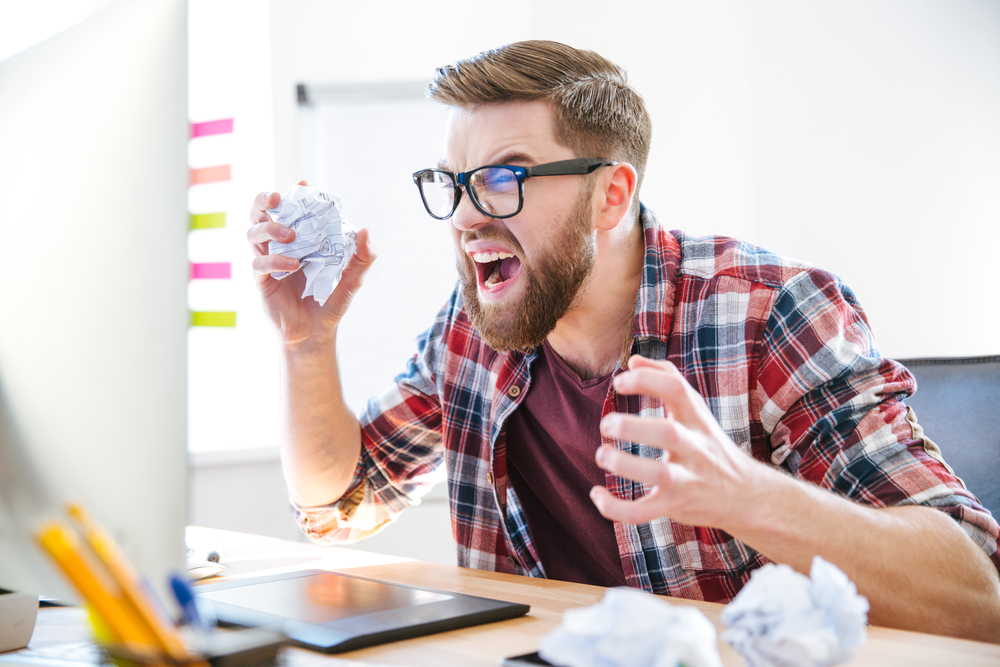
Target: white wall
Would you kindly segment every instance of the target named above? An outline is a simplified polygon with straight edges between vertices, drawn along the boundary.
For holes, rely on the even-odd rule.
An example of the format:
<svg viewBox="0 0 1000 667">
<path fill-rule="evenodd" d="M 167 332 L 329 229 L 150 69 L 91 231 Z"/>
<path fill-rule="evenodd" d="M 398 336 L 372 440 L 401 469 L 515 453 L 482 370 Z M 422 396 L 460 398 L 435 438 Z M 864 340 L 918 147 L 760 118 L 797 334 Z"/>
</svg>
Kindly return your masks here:
<svg viewBox="0 0 1000 667">
<path fill-rule="evenodd" d="M 753 3 L 749 26 L 753 98 L 754 168 L 759 242 L 775 251 L 811 261 L 840 275 L 856 292 L 866 308 L 883 351 L 891 356 L 1000 354 L 1000 311 L 995 306 L 1000 289 L 995 252 L 1000 241 L 1000 3 L 990 0 L 933 1 L 895 0 L 804 3 L 771 0 Z"/>
</svg>

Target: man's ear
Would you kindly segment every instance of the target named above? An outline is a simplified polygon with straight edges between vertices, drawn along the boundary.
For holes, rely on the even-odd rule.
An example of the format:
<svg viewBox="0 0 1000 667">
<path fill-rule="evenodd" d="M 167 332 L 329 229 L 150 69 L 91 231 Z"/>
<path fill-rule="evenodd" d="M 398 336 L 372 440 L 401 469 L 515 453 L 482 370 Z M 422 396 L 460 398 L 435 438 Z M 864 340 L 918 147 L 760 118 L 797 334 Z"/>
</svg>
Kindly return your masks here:
<svg viewBox="0 0 1000 667">
<path fill-rule="evenodd" d="M 607 231 L 615 228 L 625 217 L 630 210 L 637 183 L 637 173 L 634 167 L 626 162 L 621 162 L 606 169 L 606 173 L 601 175 L 598 182 L 597 210 L 595 218 L 595 228 Z"/>
</svg>

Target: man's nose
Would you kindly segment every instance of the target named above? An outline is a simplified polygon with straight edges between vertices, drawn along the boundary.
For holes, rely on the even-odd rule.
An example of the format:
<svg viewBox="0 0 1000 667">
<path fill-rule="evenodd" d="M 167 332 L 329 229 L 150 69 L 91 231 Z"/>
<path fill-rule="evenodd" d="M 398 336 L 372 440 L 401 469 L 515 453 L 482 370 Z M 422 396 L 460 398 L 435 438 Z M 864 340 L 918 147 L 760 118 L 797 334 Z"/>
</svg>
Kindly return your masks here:
<svg viewBox="0 0 1000 667">
<path fill-rule="evenodd" d="M 459 202 L 458 206 L 452 216 L 451 221 L 455 228 L 461 231 L 471 231 L 481 226 L 489 224 L 493 219 L 479 211 L 474 204 L 467 192 L 463 192 L 463 195 Z"/>
</svg>

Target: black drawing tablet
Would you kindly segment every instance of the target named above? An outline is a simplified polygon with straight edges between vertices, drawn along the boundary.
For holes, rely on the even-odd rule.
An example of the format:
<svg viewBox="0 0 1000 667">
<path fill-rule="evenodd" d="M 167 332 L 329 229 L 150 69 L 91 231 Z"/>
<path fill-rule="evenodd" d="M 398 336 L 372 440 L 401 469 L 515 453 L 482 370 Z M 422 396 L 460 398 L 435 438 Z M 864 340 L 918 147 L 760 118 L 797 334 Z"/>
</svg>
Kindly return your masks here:
<svg viewBox="0 0 1000 667">
<path fill-rule="evenodd" d="M 196 586 L 195 591 L 199 599 L 210 601 L 221 625 L 264 626 L 281 631 L 297 644 L 326 653 L 337 653 L 388 642 L 522 616 L 531 608 L 527 605 L 380 581 L 362 577 L 318 570 L 310 570 Z"/>
</svg>

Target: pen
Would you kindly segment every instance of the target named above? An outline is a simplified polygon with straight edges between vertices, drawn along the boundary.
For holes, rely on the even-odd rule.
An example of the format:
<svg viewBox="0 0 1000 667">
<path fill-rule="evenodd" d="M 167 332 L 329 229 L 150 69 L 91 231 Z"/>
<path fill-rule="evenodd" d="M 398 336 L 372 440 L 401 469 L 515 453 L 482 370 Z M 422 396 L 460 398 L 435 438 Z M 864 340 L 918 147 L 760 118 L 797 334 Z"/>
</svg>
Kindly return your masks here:
<svg viewBox="0 0 1000 667">
<path fill-rule="evenodd" d="M 194 593 L 190 585 L 186 579 L 179 575 L 171 575 L 170 580 L 171 588 L 178 603 L 182 611 L 183 616 L 186 623 L 196 628 L 207 631 L 211 629 L 211 624 L 207 622 L 199 610 L 197 601 Z"/>
</svg>

